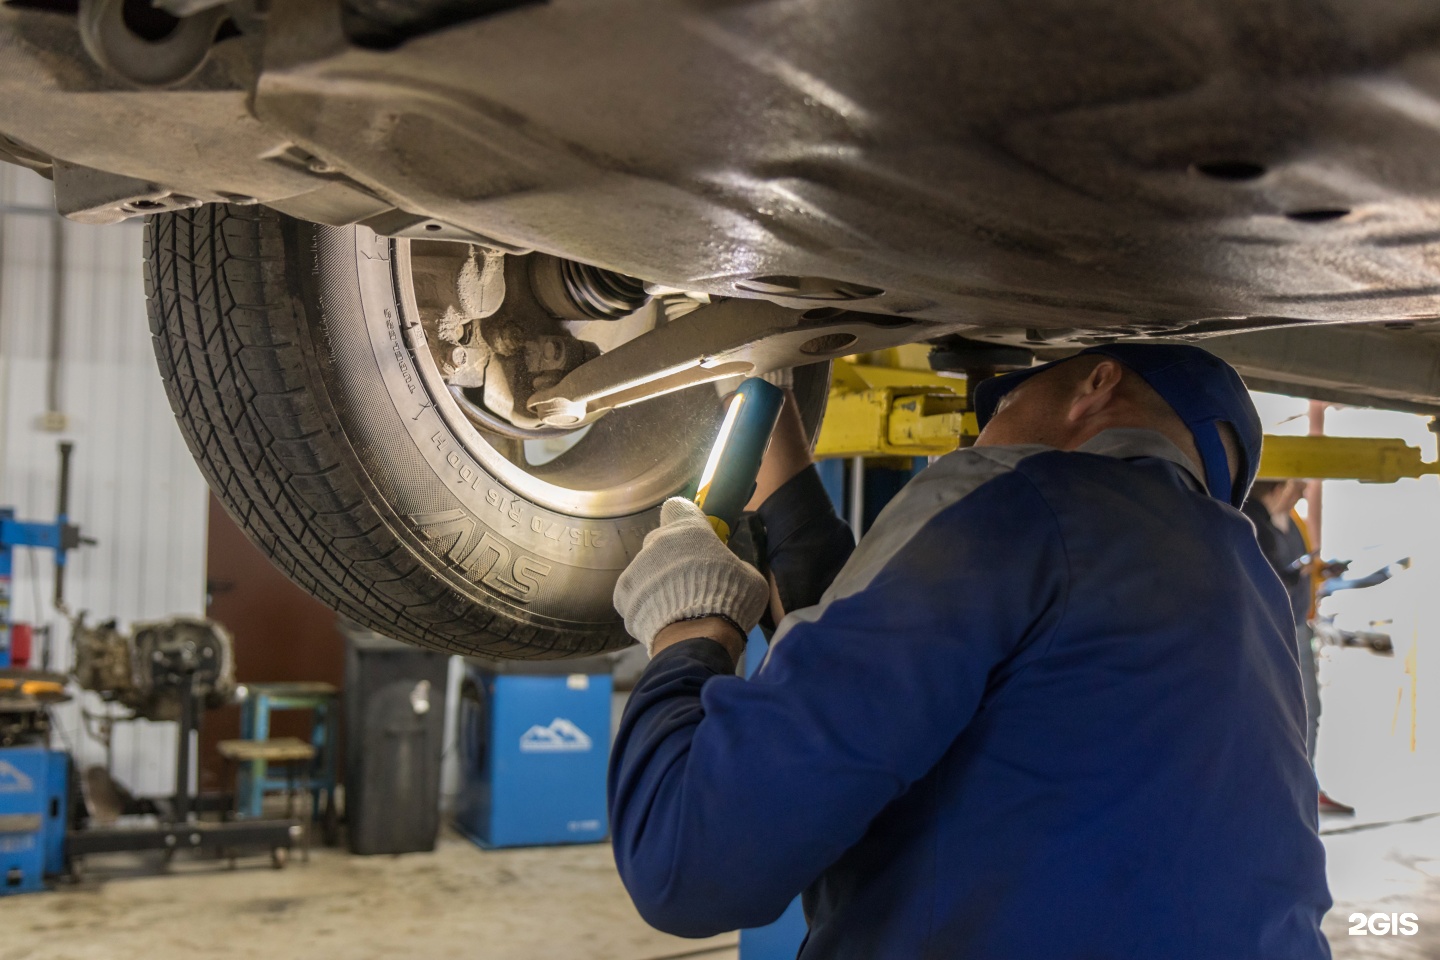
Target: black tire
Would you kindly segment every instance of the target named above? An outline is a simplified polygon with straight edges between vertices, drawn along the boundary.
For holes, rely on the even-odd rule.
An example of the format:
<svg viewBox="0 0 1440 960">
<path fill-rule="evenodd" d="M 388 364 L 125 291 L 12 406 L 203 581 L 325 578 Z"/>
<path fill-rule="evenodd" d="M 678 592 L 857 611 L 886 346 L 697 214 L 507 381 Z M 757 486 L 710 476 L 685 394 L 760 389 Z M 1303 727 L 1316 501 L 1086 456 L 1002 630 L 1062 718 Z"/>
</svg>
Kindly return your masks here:
<svg viewBox="0 0 1440 960">
<path fill-rule="evenodd" d="M 363 229 L 320 227 L 260 207 L 210 206 L 148 218 L 146 233 L 146 284 L 154 349 L 171 403 L 191 451 L 213 490 L 249 537 L 296 583 L 343 615 L 387 635 L 446 652 L 523 659 L 589 656 L 631 643 L 610 604 L 614 581 L 659 513 L 653 508 L 622 517 L 579 519 L 524 499 L 466 455 L 452 427 L 415 387 L 416 374 L 406 363 L 389 242 Z M 796 380 L 812 433 L 823 407 L 828 371 L 808 371 Z"/>
</svg>

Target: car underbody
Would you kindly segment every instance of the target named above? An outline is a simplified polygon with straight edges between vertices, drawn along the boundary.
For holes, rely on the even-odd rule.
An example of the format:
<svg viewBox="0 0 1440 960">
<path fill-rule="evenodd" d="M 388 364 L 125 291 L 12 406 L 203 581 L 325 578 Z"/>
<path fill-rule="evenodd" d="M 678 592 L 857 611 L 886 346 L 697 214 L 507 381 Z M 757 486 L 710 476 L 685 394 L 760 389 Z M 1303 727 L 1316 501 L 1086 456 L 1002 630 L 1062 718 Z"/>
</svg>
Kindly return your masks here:
<svg viewBox="0 0 1440 960">
<path fill-rule="evenodd" d="M 0 151 L 54 178 L 59 211 L 82 222 L 104 222 L 209 202 L 260 203 L 317 224 L 362 224 L 385 236 L 463 241 L 496 255 L 534 252 L 644 280 L 647 289 L 715 299 L 687 316 L 687 336 L 574 360 L 516 412 L 520 424 L 573 424 L 616 402 L 715 377 L 695 370 L 767 369 L 863 349 L 954 334 L 1051 353 L 1108 337 L 1205 338 L 1260 386 L 1351 402 L 1440 411 L 1440 344 L 1428 331 L 1440 316 L 1440 167 L 1440 9 L 1422 2 L 1048 2 L 1025 4 L 870 0 L 697 3 L 661 0 L 384 4 L 314 0 L 221 4 L 192 0 L 147 3 L 38 1 L 0 5 Z"/>
<path fill-rule="evenodd" d="M 835 358 L 928 342 L 930 364 L 954 385 L 1114 339 L 1199 341 L 1232 362 L 1255 389 L 1440 415 L 1440 6 L 1418 0 L 1042 0 L 1032 4 L 938 0 L 10 0 L 0 3 L 0 156 L 51 177 L 59 213 L 95 225 L 145 216 L 147 315 L 166 393 L 201 472 L 243 529 L 292 579 L 348 618 L 391 636 L 450 652 L 517 658 L 585 657 L 630 643 L 611 603 L 615 582 L 658 520 L 660 504 L 696 478 L 739 378 L 790 369 L 802 426 L 816 437 Z"/>
</svg>

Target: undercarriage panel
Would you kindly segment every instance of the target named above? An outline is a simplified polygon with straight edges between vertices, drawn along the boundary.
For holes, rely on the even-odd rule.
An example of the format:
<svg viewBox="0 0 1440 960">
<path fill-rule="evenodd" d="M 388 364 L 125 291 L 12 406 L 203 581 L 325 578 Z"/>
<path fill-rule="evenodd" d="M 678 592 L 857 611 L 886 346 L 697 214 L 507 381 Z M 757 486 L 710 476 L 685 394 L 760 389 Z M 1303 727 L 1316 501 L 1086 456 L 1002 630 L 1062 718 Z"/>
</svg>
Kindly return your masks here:
<svg viewBox="0 0 1440 960">
<path fill-rule="evenodd" d="M 229 34 L 195 76 L 167 90 L 137 90 L 87 61 L 70 15 L 0 7 L 0 150 L 55 175 L 62 211 L 97 222 L 203 200 L 248 198 L 324 223 L 362 222 L 390 235 L 461 239 L 510 250 L 539 250 L 683 290 L 906 317 L 974 335 L 1051 349 L 1111 336 L 1199 337 L 1304 324 L 1363 323 L 1366 356 L 1411 354 L 1410 372 L 1389 384 L 1378 360 L 1355 369 L 1354 334 L 1317 330 L 1256 334 L 1249 373 L 1265 383 L 1427 409 L 1440 408 L 1440 354 L 1424 331 L 1440 314 L 1440 6 L 1416 0 L 1041 0 L 1023 5 L 992 0 L 759 0 L 556 0 L 498 11 L 381 49 L 351 41 L 337 1 L 277 2 L 262 30 Z"/>
</svg>

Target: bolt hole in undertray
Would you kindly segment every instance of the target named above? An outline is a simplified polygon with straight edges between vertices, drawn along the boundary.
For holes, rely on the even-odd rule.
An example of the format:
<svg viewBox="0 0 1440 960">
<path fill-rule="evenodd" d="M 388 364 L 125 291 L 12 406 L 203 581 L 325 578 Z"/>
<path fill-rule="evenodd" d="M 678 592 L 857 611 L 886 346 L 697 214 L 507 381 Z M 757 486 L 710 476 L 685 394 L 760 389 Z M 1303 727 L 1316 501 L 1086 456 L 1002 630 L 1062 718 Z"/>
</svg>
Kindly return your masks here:
<svg viewBox="0 0 1440 960">
<path fill-rule="evenodd" d="M 1348 215 L 1351 211 L 1346 208 L 1319 208 L 1289 212 L 1285 215 L 1291 220 L 1304 223 L 1322 223 L 1340 219 Z"/>
<path fill-rule="evenodd" d="M 1193 164 L 1194 171 L 1212 179 L 1231 182 L 1243 182 L 1255 180 L 1267 174 L 1267 168 L 1262 164 L 1241 160 L 1221 160 Z M 1293 221 L 1304 223 L 1323 223 L 1341 219 L 1349 215 L 1352 210 L 1344 207 L 1317 207 L 1286 212 L 1285 216 Z"/>
<path fill-rule="evenodd" d="M 1192 167 L 1196 172 L 1213 179 L 1234 182 L 1252 181 L 1261 177 L 1268 171 L 1264 165 L 1250 161 L 1236 160 L 1219 160 L 1197 163 Z"/>
<path fill-rule="evenodd" d="M 818 336 L 807 341 L 799 347 L 801 353 L 812 356 L 834 356 L 855 343 L 859 339 L 856 335 L 848 333 L 832 333 Z"/>
</svg>

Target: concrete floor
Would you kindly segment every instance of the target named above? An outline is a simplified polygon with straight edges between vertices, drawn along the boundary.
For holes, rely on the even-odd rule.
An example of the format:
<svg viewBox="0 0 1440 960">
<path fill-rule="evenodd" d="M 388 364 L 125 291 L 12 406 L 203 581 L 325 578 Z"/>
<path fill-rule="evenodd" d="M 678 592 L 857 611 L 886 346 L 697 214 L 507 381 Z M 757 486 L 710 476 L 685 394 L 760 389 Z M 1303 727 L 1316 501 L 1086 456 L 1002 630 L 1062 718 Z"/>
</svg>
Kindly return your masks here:
<svg viewBox="0 0 1440 960">
<path fill-rule="evenodd" d="M 1335 902 L 1323 925 L 1336 960 L 1434 960 L 1440 956 L 1440 815 L 1382 826 L 1323 824 L 1332 896 Z M 1348 934 L 1351 913 L 1413 913 L 1417 914 L 1419 931 L 1415 936 L 1355 936 Z"/>
<path fill-rule="evenodd" d="M 487 852 L 447 833 L 434 854 L 355 859 L 335 850 L 314 850 L 311 861 L 274 871 L 259 857 L 230 872 L 211 863 L 177 863 L 167 875 L 149 875 L 151 864 L 118 857 L 93 860 L 84 884 L 48 894 L 0 899 L 0 960 L 174 960 L 270 957 L 348 960 L 430 958 L 481 960 L 655 960 L 686 957 L 736 960 L 735 935 L 690 942 L 649 930 L 628 902 L 606 845 Z M 1360 809 L 1356 818 L 1325 818 L 1322 823 L 1334 907 L 1324 923 L 1336 960 L 1435 960 L 1440 957 L 1440 767 L 1439 732 L 1421 725 L 1418 751 L 1405 721 L 1407 703 L 1395 693 L 1409 688 L 1403 655 L 1387 660 L 1350 650 L 1327 653 L 1321 677 L 1327 689 L 1317 768 L 1328 791 Z M 1350 936 L 1350 914 L 1416 912 L 1420 930 L 1416 936 Z"/>
<path fill-rule="evenodd" d="M 1358 808 L 1356 817 L 1322 817 L 1321 830 L 1327 853 L 1327 870 L 1334 906 L 1323 923 L 1336 960 L 1433 960 L 1440 957 L 1440 748 L 1440 717 L 1428 710 L 1430 699 L 1421 698 L 1420 709 L 1412 713 L 1416 661 L 1409 657 L 1409 644 L 1417 641 L 1397 631 L 1397 649 L 1394 657 L 1378 657 L 1358 649 L 1325 648 L 1321 661 L 1322 704 L 1317 772 L 1328 793 Z M 1420 932 L 1413 936 L 1352 936 L 1348 932 L 1351 913 L 1417 913 Z M 1421 689 L 1433 689 L 1436 665 L 1421 659 Z"/>
<path fill-rule="evenodd" d="M 690 942 L 651 931 L 636 914 L 616 877 L 607 845 L 485 852 L 448 833 L 433 854 L 356 858 L 335 850 L 315 850 L 309 863 L 296 862 L 278 872 L 258 857 L 231 871 L 212 863 L 177 862 L 166 875 L 147 875 L 151 863 L 119 856 L 94 859 L 85 881 L 55 893 L 0 899 L 0 960 L 223 960 L 266 956 L 350 960 L 454 957 L 469 960 L 622 960 L 736 960 L 735 935 Z M 1391 824 L 1329 820 L 1324 827 L 1335 907 L 1324 923 L 1336 960 L 1434 960 L 1440 956 L 1440 814 Z M 1417 936 L 1348 936 L 1348 917 L 1352 912 L 1418 913 L 1420 930 Z"/>
<path fill-rule="evenodd" d="M 638 916 L 622 889 L 607 845 L 483 852 L 463 839 L 446 834 L 434 854 L 359 858 L 334 850 L 313 850 L 310 863 L 295 862 L 277 872 L 264 857 L 245 861 L 234 871 L 208 863 L 177 861 L 167 876 L 136 876 L 140 864 L 125 857 L 94 858 L 85 881 L 57 892 L 0 899 L 0 960 L 252 960 L 257 957 L 368 960 L 463 958 L 470 960 L 661 960 L 684 957 L 700 960 L 736 960 L 735 934 L 694 942 L 652 931 Z"/>
</svg>

